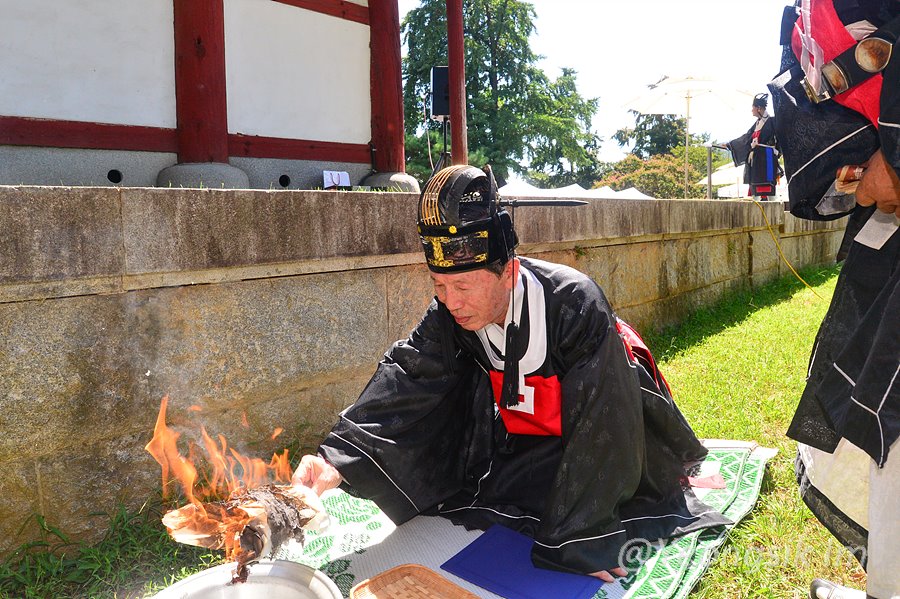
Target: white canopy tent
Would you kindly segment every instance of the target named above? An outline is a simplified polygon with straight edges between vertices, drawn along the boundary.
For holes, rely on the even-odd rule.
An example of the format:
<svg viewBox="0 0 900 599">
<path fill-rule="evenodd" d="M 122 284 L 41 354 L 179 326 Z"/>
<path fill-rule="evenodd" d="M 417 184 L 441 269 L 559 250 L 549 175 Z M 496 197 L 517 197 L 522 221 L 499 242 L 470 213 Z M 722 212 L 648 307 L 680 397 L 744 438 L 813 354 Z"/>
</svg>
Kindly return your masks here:
<svg viewBox="0 0 900 599">
<path fill-rule="evenodd" d="M 581 198 L 585 199 L 594 198 L 623 199 L 655 199 L 632 187 L 618 192 L 607 186 L 595 189 L 586 189 L 577 184 L 573 184 L 562 188 L 544 189 L 539 188 L 522 181 L 514 181 L 498 189 L 501 196 L 564 198 Z"/>
</svg>

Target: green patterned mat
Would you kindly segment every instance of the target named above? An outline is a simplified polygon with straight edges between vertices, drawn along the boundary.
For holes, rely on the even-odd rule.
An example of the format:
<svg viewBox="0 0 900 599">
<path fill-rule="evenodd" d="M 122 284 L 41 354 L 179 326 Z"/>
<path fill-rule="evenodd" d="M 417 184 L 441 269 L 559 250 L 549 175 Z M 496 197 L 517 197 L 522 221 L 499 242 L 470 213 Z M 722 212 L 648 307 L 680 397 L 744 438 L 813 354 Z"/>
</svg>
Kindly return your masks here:
<svg viewBox="0 0 900 599">
<path fill-rule="evenodd" d="M 398 528 L 371 502 L 334 490 L 322 498 L 332 520 L 331 525 L 322 533 L 308 533 L 305 545 L 290 544 L 282 548 L 275 557 L 299 562 L 319 569 L 333 579 L 346 598 L 354 585 L 385 570 L 407 563 L 418 563 L 430 568 L 481 597 L 492 598 L 497 596 L 441 570 L 440 565 L 480 535 L 480 531 L 467 531 L 442 518 L 420 516 Z M 726 539 L 731 527 L 717 527 L 666 541 L 634 543 L 623 553 L 629 574 L 615 583 L 604 585 L 593 599 L 682 599 L 690 593 Z M 701 499 L 736 523 L 750 511 L 758 498 L 766 464 L 776 452 L 749 443 L 733 441 L 706 441 L 710 454 L 690 473 L 705 476 L 719 473 L 725 481 L 724 489 L 697 489 Z"/>
</svg>

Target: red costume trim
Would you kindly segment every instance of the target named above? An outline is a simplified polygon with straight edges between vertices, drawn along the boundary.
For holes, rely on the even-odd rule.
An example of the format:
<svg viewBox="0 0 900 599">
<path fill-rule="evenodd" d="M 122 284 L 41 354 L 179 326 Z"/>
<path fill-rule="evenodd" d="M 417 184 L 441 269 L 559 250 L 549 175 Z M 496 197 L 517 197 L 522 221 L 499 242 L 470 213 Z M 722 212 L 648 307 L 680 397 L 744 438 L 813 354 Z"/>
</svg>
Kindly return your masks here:
<svg viewBox="0 0 900 599">
<path fill-rule="evenodd" d="M 490 369 L 489 374 L 495 399 L 508 432 L 514 434 L 552 436 L 561 436 L 561 387 L 557 376 L 546 377 L 538 376 L 524 376 L 525 386 L 534 389 L 531 399 L 519 394 L 520 407 L 529 402 L 533 407 L 533 414 L 521 410 L 504 408 L 499 404 L 502 393 L 503 372 Z"/>
<path fill-rule="evenodd" d="M 852 46 L 856 44 L 856 40 L 848 33 L 844 24 L 840 19 L 831 1 L 821 0 L 810 0 L 810 32 L 805 32 L 810 34 L 823 51 L 824 63 L 828 63 Z M 863 115 L 877 128 L 880 111 L 880 99 L 883 76 L 879 73 L 864 82 L 833 98 L 834 101 Z M 792 48 L 799 61 L 802 54 L 802 45 L 799 33 L 803 31 L 803 15 L 797 19 L 792 35 Z M 812 65 L 818 69 L 823 65 Z"/>
</svg>

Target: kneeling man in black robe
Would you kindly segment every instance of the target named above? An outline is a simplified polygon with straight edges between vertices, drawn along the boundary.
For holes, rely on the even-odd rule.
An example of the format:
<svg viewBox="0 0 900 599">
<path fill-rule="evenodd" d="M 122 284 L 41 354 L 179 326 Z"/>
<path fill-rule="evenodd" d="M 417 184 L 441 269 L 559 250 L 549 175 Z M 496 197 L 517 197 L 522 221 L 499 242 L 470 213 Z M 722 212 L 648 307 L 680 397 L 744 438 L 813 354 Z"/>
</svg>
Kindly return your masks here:
<svg viewBox="0 0 900 599">
<path fill-rule="evenodd" d="M 514 256 L 517 239 L 508 213 L 498 205 L 496 185 L 491 174 L 470 166 L 454 166 L 439 171 L 428 183 L 419 201 L 418 227 L 436 296 L 417 328 L 390 348 L 358 400 L 343 413 L 315 456 L 304 456 L 293 479 L 320 492 L 344 482 L 376 503 L 397 525 L 419 514 L 437 514 L 470 527 L 485 529 L 496 522 L 534 537 L 532 558 L 536 566 L 597 576 L 606 581 L 625 574 L 620 555 L 630 540 L 668 538 L 730 521 L 698 500 L 687 485 L 683 463 L 700 459 L 707 453 L 672 400 L 670 390 L 637 332 L 616 316 L 596 282 L 570 267 Z"/>
</svg>

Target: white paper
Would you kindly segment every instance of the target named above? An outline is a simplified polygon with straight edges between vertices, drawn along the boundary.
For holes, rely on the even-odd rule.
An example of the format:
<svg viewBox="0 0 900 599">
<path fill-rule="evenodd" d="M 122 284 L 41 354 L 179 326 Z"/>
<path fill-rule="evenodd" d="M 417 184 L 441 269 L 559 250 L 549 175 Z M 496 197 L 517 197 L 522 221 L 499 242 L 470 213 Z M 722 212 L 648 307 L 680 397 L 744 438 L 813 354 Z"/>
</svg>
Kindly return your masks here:
<svg viewBox="0 0 900 599">
<path fill-rule="evenodd" d="M 855 241 L 878 251 L 887 241 L 890 237 L 896 233 L 900 224 L 900 219 L 893 213 L 890 214 L 876 210 L 859 232 L 855 238 Z"/>
<path fill-rule="evenodd" d="M 349 175 L 349 173 L 344 171 L 327 171 L 323 171 L 323 188 L 326 189 L 337 186 L 348 187 L 351 185 Z"/>
</svg>

